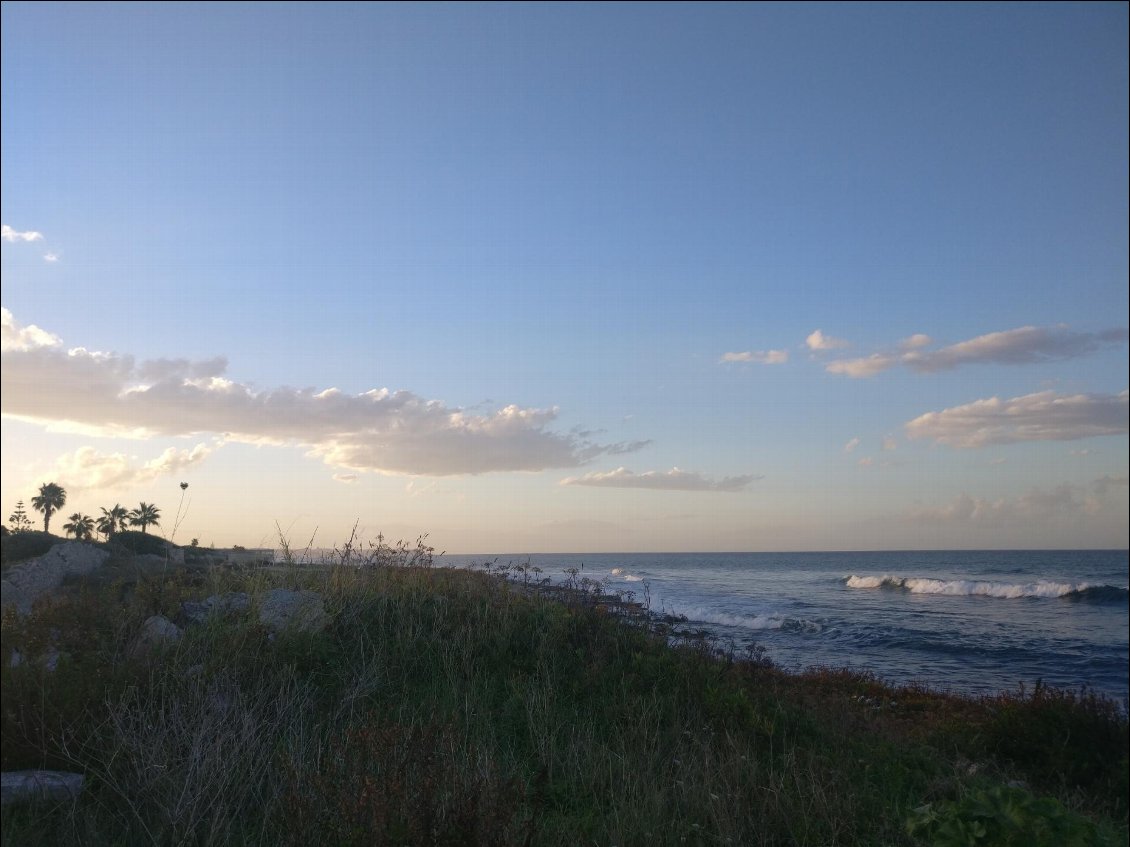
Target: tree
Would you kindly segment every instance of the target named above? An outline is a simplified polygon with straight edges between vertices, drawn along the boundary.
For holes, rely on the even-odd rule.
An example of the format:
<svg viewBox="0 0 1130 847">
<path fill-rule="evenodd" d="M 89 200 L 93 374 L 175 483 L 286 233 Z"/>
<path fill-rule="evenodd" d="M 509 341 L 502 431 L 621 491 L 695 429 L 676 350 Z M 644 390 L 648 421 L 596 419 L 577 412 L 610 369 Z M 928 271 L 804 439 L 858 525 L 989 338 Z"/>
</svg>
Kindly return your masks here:
<svg viewBox="0 0 1130 847">
<path fill-rule="evenodd" d="M 97 523 L 97 529 L 109 541 L 116 532 L 124 530 L 127 525 L 130 513 L 127 509 L 119 504 L 115 504 L 111 509 L 101 508 L 102 514 Z"/>
<path fill-rule="evenodd" d="M 32 498 L 32 504 L 35 509 L 44 513 L 44 533 L 49 532 L 49 524 L 51 516 L 66 503 L 66 491 L 56 483 L 45 483 L 40 486 L 39 495 Z"/>
<path fill-rule="evenodd" d="M 148 525 L 158 525 L 160 517 L 159 509 L 154 504 L 147 504 L 142 501 L 137 509 L 132 510 L 129 514 L 129 521 L 132 526 L 140 526 L 142 533 L 145 534 Z"/>
<path fill-rule="evenodd" d="M 28 518 L 23 500 L 17 502 L 15 509 L 8 519 L 8 523 L 12 526 L 10 530 L 13 534 L 30 531 L 32 528 L 32 521 Z"/>
<path fill-rule="evenodd" d="M 69 517 L 69 522 L 62 527 L 67 534 L 73 534 L 77 540 L 91 540 L 95 526 L 94 519 L 87 515 L 76 512 Z"/>
</svg>

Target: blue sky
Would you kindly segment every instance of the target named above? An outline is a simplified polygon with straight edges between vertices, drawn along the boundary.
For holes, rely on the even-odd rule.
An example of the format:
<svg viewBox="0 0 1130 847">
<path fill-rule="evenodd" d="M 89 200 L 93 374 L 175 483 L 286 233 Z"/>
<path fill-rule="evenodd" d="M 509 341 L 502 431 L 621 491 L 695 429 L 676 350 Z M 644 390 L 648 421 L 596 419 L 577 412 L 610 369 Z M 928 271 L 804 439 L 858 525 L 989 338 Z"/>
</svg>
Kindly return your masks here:
<svg viewBox="0 0 1130 847">
<path fill-rule="evenodd" d="M 1125 4 L 792 5 L 4 4 L 2 45 L 3 513 L 53 479 L 68 488 L 67 513 L 146 499 L 173 515 L 186 480 L 190 503 L 176 541 L 272 544 L 276 526 L 332 544 L 352 527 L 409 538 L 422 531 L 449 551 L 725 550 L 1127 546 L 1128 24 Z"/>
</svg>

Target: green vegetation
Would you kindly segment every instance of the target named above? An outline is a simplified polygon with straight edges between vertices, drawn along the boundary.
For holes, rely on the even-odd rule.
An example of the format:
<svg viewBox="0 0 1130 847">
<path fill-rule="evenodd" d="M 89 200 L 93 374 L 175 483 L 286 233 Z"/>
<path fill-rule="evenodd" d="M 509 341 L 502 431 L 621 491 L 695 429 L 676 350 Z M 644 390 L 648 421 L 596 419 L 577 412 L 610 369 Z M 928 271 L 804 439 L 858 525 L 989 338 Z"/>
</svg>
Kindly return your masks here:
<svg viewBox="0 0 1130 847">
<path fill-rule="evenodd" d="M 1043 689 L 987 699 L 962 698 L 914 688 L 892 689 L 865 675 L 842 671 L 781 673 L 758 655 L 730 656 L 586 582 L 555 590 L 519 567 L 517 583 L 496 572 L 438 569 L 422 539 L 416 546 L 378 544 L 367 552 L 342 551 L 333 565 L 243 569 L 213 565 L 70 583 L 65 593 L 37 604 L 30 616 L 3 619 L 3 657 L 16 645 L 28 658 L 16 667 L 2 661 L 2 769 L 46 767 L 84 772 L 89 786 L 77 803 L 3 810 L 4 844 L 264 844 L 701 845 L 1126 844 L 1127 723 L 1117 706 L 1099 698 Z M 182 601 L 235 590 L 257 596 L 275 586 L 322 592 L 333 622 L 324 632 L 270 635 L 253 613 L 189 627 L 180 641 L 154 654 L 132 649 L 143 621 L 154 613 L 177 619 Z M 54 672 L 36 658 L 51 647 L 60 653 Z"/>
</svg>

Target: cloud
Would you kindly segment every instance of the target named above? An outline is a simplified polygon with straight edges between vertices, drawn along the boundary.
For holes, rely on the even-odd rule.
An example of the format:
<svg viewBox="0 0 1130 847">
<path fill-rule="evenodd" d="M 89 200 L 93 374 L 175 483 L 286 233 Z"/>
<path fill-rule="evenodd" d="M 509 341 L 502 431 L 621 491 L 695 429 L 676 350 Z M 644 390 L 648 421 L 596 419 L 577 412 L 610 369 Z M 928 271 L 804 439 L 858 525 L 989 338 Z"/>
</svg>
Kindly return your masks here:
<svg viewBox="0 0 1130 847">
<path fill-rule="evenodd" d="M 1104 345 L 1127 342 L 1126 329 L 1113 329 L 1098 333 L 1070 331 L 1064 327 L 1026 327 L 987 334 L 930 352 L 908 352 L 903 357 L 903 363 L 917 372 L 932 372 L 954 368 L 964 364 L 1027 364 L 1075 358 L 1095 351 Z"/>
<path fill-rule="evenodd" d="M 5 308 L 0 308 L 0 352 L 33 350 L 42 347 L 58 347 L 62 342 L 58 337 L 34 325 L 22 326 L 16 322 L 11 312 Z"/>
<path fill-rule="evenodd" d="M 561 485 L 569 485 L 660 490 L 725 492 L 737 492 L 743 490 L 752 482 L 762 477 L 755 475 L 746 475 L 725 477 L 720 480 L 713 480 L 699 473 L 683 471 L 677 467 L 665 472 L 652 471 L 636 474 L 622 466 L 612 471 L 602 472 L 591 472 L 579 477 L 571 477 L 561 480 Z"/>
<path fill-rule="evenodd" d="M 897 441 L 894 436 L 888 435 L 882 439 L 882 449 L 885 451 L 892 451 L 897 449 Z"/>
<path fill-rule="evenodd" d="M 750 362 L 769 365 L 788 363 L 788 352 L 784 350 L 770 350 L 763 351 L 727 352 L 721 357 L 720 362 L 724 363 L 735 362 Z"/>
<path fill-rule="evenodd" d="M 73 491 L 118 489 L 151 482 L 160 477 L 178 473 L 203 462 L 216 448 L 202 443 L 189 450 L 167 449 L 156 458 L 139 466 L 135 465 L 131 459 L 122 453 L 103 453 L 90 446 L 81 447 L 72 453 L 59 456 L 50 474 L 66 488 Z"/>
<path fill-rule="evenodd" d="M 49 263 L 54 263 L 58 262 L 59 258 L 58 254 L 49 252 L 43 255 L 43 260 Z"/>
<path fill-rule="evenodd" d="M 852 453 L 860 444 L 862 440 L 858 437 L 852 437 L 844 446 L 843 451 L 846 453 Z"/>
<path fill-rule="evenodd" d="M 856 378 L 869 377 L 898 365 L 903 365 L 918 373 L 932 373 L 969 364 L 999 364 L 1012 365 L 1031 364 L 1076 358 L 1100 350 L 1103 346 L 1126 343 L 1128 336 L 1127 330 L 1118 328 L 1097 332 L 1074 332 L 1064 326 L 1046 327 L 1027 326 L 983 335 L 932 351 L 922 350 L 933 341 L 925 334 L 915 334 L 899 343 L 897 353 L 879 352 L 863 358 L 830 361 L 825 368 L 829 372 Z"/>
<path fill-rule="evenodd" d="M 857 465 L 860 467 L 872 467 L 874 464 L 874 457 L 863 457 L 858 460 Z"/>
<path fill-rule="evenodd" d="M 1075 520 L 1104 513 L 1124 513 L 1125 505 L 1119 502 L 1118 489 L 1126 487 L 1126 478 L 1101 477 L 1085 485 L 1061 484 L 1050 489 L 1034 487 L 1022 495 L 992 499 L 976 497 L 963 493 L 942 506 L 917 508 L 911 511 L 908 516 L 912 521 L 919 522 L 972 526 L 977 525 L 996 527 L 1014 524 L 1036 524 L 1065 519 Z"/>
<path fill-rule="evenodd" d="M 869 377 L 888 369 L 898 363 L 898 358 L 893 356 L 878 354 L 873 354 L 867 357 L 845 360 L 837 360 L 828 363 L 825 368 L 827 372 L 846 375 L 853 378 Z"/>
<path fill-rule="evenodd" d="M 810 350 L 817 351 L 824 351 L 841 348 L 848 346 L 848 342 L 844 340 L 824 335 L 820 329 L 815 329 L 806 339 L 806 344 Z"/>
<path fill-rule="evenodd" d="M 898 346 L 900 350 L 907 351 L 916 349 L 933 344 L 932 338 L 926 334 L 916 333 L 900 341 Z"/>
<path fill-rule="evenodd" d="M 905 424 L 907 438 L 918 439 L 931 439 L 937 443 L 963 448 L 975 448 L 993 444 L 1005 444 L 1026 441 L 1061 440 L 1075 440 L 1094 436 L 1124 434 L 1128 431 L 1128 395 L 1126 391 L 1116 394 L 1089 394 L 1061 395 L 1049 390 L 1006 400 L 994 397 L 922 415 Z"/>
<path fill-rule="evenodd" d="M 350 470 L 423 475 L 477 474 L 498 471 L 532 471 L 579 466 L 599 456 L 636 449 L 646 442 L 598 444 L 579 432 L 559 433 L 551 429 L 557 410 L 510 406 L 476 415 L 405 391 L 372 390 L 353 396 L 334 388 L 323 391 L 285 387 L 259 391 L 224 376 L 227 363 L 222 357 L 199 362 L 171 358 L 137 364 L 131 356 L 75 348 L 64 350 L 56 337 L 36 327 L 21 327 L 6 310 L 3 315 L 3 354 L 0 363 L 3 414 L 73 431 L 133 437 L 180 436 L 212 432 L 231 440 L 257 444 L 302 445 L 329 465 Z"/>
<path fill-rule="evenodd" d="M 359 475 L 354 473 L 337 473 L 332 476 L 333 480 L 341 483 L 348 484 L 354 483 L 359 479 Z"/>
<path fill-rule="evenodd" d="M 5 241 L 12 243 L 21 241 L 26 242 L 30 242 L 39 241 L 43 239 L 42 233 L 35 231 L 17 231 L 8 225 L 4 224 L 0 226 L 0 238 Z"/>
</svg>

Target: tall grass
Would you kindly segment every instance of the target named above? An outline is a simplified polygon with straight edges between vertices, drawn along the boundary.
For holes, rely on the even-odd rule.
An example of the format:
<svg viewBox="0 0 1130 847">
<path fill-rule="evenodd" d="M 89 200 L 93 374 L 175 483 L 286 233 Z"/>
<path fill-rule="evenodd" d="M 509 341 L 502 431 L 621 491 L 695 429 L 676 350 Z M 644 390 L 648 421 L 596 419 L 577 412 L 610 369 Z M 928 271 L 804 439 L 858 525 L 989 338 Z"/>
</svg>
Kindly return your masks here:
<svg viewBox="0 0 1130 847">
<path fill-rule="evenodd" d="M 599 588 L 578 585 L 573 592 L 538 590 L 539 582 L 437 567 L 416 548 L 382 543 L 340 552 L 332 566 L 183 571 L 77 588 L 71 595 L 40 603 L 29 618 L 4 618 L 4 656 L 17 644 L 31 659 L 3 670 L 2 768 L 58 767 L 87 773 L 89 788 L 72 807 L 4 809 L 3 836 L 22 844 L 488 844 L 493 845 L 664 844 L 914 844 L 906 823 L 931 803 L 931 821 L 966 808 L 957 801 L 1016 779 L 1060 802 L 1069 824 L 1092 830 L 1097 843 L 1126 843 L 1126 718 L 1095 700 L 1045 692 L 982 702 L 909 689 L 894 691 L 863 675 L 829 671 L 789 676 L 762 660 L 742 661 L 693 638 L 676 645 L 644 624 L 638 609 L 602 599 Z M 211 620 L 159 654 L 139 654 L 131 648 L 142 621 L 150 614 L 176 615 L 181 601 L 237 589 L 256 595 L 276 585 L 322 591 L 333 622 L 324 632 L 272 635 L 251 616 Z M 1061 744 L 1049 758 L 1035 721 L 1082 740 L 1077 750 Z M 52 673 L 33 657 L 53 645 L 61 655 Z"/>
</svg>

